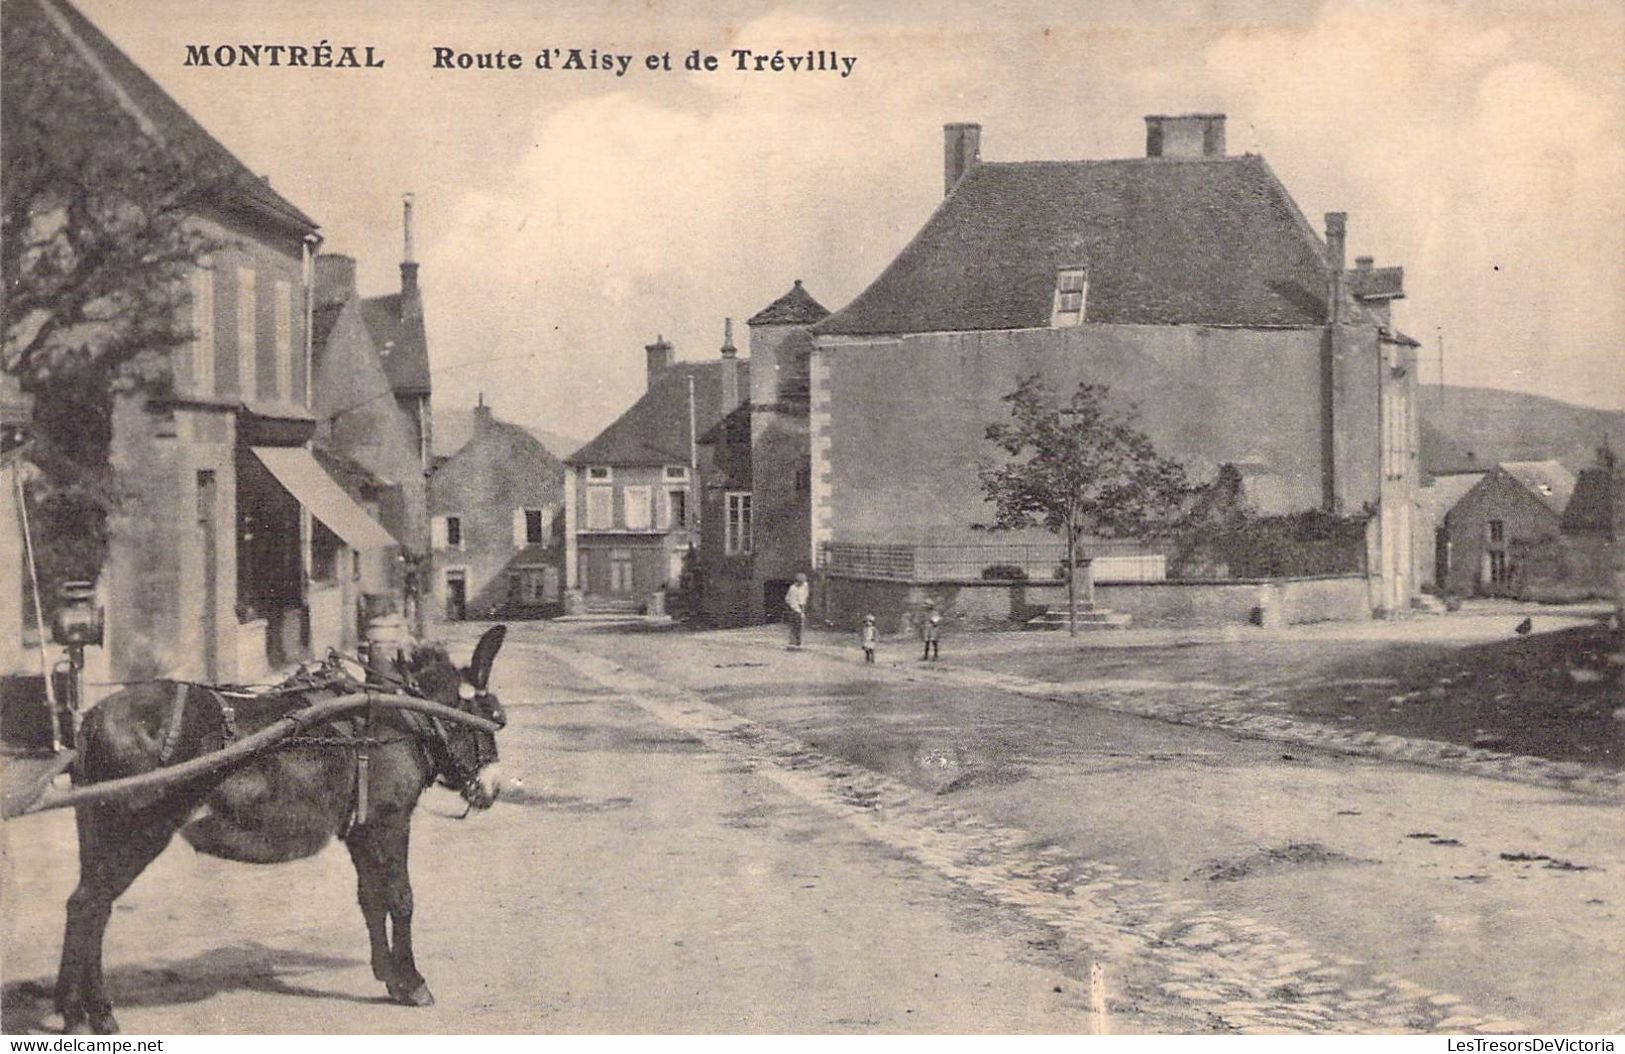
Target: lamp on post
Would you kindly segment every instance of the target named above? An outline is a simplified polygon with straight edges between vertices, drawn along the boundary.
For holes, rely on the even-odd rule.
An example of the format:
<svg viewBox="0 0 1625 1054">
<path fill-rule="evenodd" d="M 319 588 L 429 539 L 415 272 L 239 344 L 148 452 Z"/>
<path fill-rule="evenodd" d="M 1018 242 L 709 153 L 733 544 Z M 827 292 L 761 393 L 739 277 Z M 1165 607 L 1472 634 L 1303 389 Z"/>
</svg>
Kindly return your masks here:
<svg viewBox="0 0 1625 1054">
<path fill-rule="evenodd" d="M 102 611 L 96 604 L 94 583 L 83 581 L 68 581 L 59 586 L 58 602 L 52 616 L 51 627 L 53 641 L 67 650 L 70 673 L 70 694 L 67 702 L 73 725 L 73 742 L 77 744 L 79 713 L 83 700 L 84 651 L 87 646 L 100 645 L 104 637 L 104 619 Z"/>
</svg>

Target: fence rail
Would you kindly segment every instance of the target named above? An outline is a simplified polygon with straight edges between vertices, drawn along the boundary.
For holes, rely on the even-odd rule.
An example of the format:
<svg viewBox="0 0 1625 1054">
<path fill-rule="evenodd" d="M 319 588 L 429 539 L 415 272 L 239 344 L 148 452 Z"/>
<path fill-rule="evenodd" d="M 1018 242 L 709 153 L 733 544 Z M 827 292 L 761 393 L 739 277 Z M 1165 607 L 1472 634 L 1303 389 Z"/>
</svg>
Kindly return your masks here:
<svg viewBox="0 0 1625 1054">
<path fill-rule="evenodd" d="M 1029 581 L 1036 584 L 1065 581 L 1066 549 L 1063 543 L 1003 543 L 948 545 L 894 543 L 872 544 L 830 542 L 822 545 L 821 566 L 825 574 L 848 578 L 915 583 L 946 582 Z M 1090 561 L 1095 583 L 1161 581 L 1167 577 L 1167 556 L 1155 548 L 1133 540 L 1084 543 L 1079 554 Z"/>
</svg>

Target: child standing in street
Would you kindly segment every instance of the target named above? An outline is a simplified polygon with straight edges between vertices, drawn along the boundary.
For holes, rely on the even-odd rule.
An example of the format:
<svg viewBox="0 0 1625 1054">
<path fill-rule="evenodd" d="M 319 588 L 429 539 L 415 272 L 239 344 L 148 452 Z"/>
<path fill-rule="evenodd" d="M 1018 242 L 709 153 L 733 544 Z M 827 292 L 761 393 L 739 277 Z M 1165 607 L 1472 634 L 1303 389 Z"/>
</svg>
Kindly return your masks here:
<svg viewBox="0 0 1625 1054">
<path fill-rule="evenodd" d="M 873 614 L 864 616 L 863 623 L 860 633 L 860 644 L 864 653 L 866 664 L 874 664 L 875 656 L 878 635 Z"/>
<path fill-rule="evenodd" d="M 924 651 L 921 661 L 940 659 L 939 643 L 941 630 L 941 615 L 933 609 L 922 628 L 922 636 L 924 644 Z"/>
</svg>

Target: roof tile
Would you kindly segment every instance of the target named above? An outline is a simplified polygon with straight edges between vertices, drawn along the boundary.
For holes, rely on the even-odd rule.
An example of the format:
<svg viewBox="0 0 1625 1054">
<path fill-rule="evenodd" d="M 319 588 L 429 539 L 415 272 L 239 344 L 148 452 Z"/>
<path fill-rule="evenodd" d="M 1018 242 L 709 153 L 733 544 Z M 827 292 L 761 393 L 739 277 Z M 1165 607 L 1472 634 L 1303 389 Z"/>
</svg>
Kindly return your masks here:
<svg viewBox="0 0 1625 1054">
<path fill-rule="evenodd" d="M 1251 155 L 1216 159 L 985 163 L 972 167 L 895 261 L 853 302 L 815 327 L 818 333 L 852 335 L 1027 328 L 1049 326 L 1057 269 L 1081 265 L 1089 271 L 1085 319 L 1108 323 L 1308 326 L 1324 324 L 1329 283 L 1324 247 L 1262 157 Z"/>
</svg>

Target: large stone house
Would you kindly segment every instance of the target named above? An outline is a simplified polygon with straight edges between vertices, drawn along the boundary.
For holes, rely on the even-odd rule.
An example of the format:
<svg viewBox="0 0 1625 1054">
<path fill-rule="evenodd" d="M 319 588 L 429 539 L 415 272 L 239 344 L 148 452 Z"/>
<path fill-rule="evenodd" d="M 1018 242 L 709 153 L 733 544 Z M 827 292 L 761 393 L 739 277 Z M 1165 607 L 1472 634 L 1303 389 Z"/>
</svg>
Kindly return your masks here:
<svg viewBox="0 0 1625 1054">
<path fill-rule="evenodd" d="M 59 58 L 74 76 L 99 87 L 106 106 L 121 108 L 141 134 L 206 152 L 233 172 L 232 189 L 198 210 L 194 221 L 225 245 L 192 271 L 188 325 L 195 338 L 170 356 L 171 395 L 120 395 L 114 413 L 111 458 L 123 498 L 110 524 L 110 547 L 96 590 L 106 616 L 105 645 L 90 656 L 92 682 L 166 676 L 221 682 L 258 682 L 302 657 L 352 642 L 358 553 L 392 546 L 395 540 L 354 503 L 314 459 L 308 444 L 317 424 L 310 408 L 309 278 L 318 224 L 230 155 L 194 119 L 71 5 L 53 0 L 18 0 L 11 13 L 40 19 L 63 40 Z M 10 639 L 2 642 L 8 669 L 27 668 Z M 24 569 L 7 566 L 0 577 L 17 583 Z"/>
<path fill-rule="evenodd" d="M 701 437 L 742 403 L 750 389 L 750 365 L 740 360 L 730 338 L 725 340 L 719 358 L 702 362 L 675 362 L 673 345 L 661 338 L 646 347 L 646 391 L 635 404 L 566 460 L 566 573 L 571 607 L 606 610 L 644 610 L 664 604 L 666 593 L 680 587 L 701 538 L 700 505 L 696 484 L 703 471 Z M 729 545 L 749 550 L 753 499 L 748 492 L 723 494 L 723 522 L 705 527 L 731 531 Z"/>
<path fill-rule="evenodd" d="M 1085 381 L 1109 385 L 1112 398 L 1139 406 L 1140 424 L 1162 453 L 1182 461 L 1194 479 L 1212 479 L 1224 463 L 1242 467 L 1248 501 L 1264 515 L 1316 510 L 1369 518 L 1367 574 L 1345 586 L 1341 613 L 1404 610 L 1417 587 L 1412 515 L 1417 485 L 1416 343 L 1393 328 L 1389 304 L 1403 295 L 1402 270 L 1361 257 L 1346 265 L 1346 215 L 1327 213 L 1324 238 L 1316 234 L 1262 156 L 1226 154 L 1223 115 L 1148 116 L 1146 156 L 1123 161 L 982 162 L 979 125 L 945 126 L 945 199 L 891 264 L 851 303 L 813 326 L 810 365 L 810 552 L 844 544 L 901 546 L 895 557 L 917 568 L 922 546 L 985 544 L 975 527 L 992 519 L 976 471 L 992 454 L 985 428 L 1009 415 L 1002 398 L 1035 371 L 1062 391 Z M 839 567 L 825 565 L 830 585 L 839 585 Z"/>
<path fill-rule="evenodd" d="M 562 606 L 564 468 L 538 438 L 522 427 L 497 419 L 482 397 L 474 410 L 472 436 L 454 454 L 439 461 L 428 481 L 428 493 L 434 572 L 429 595 L 437 616 L 453 621 L 488 617 L 521 618 L 560 613 Z"/>
</svg>

